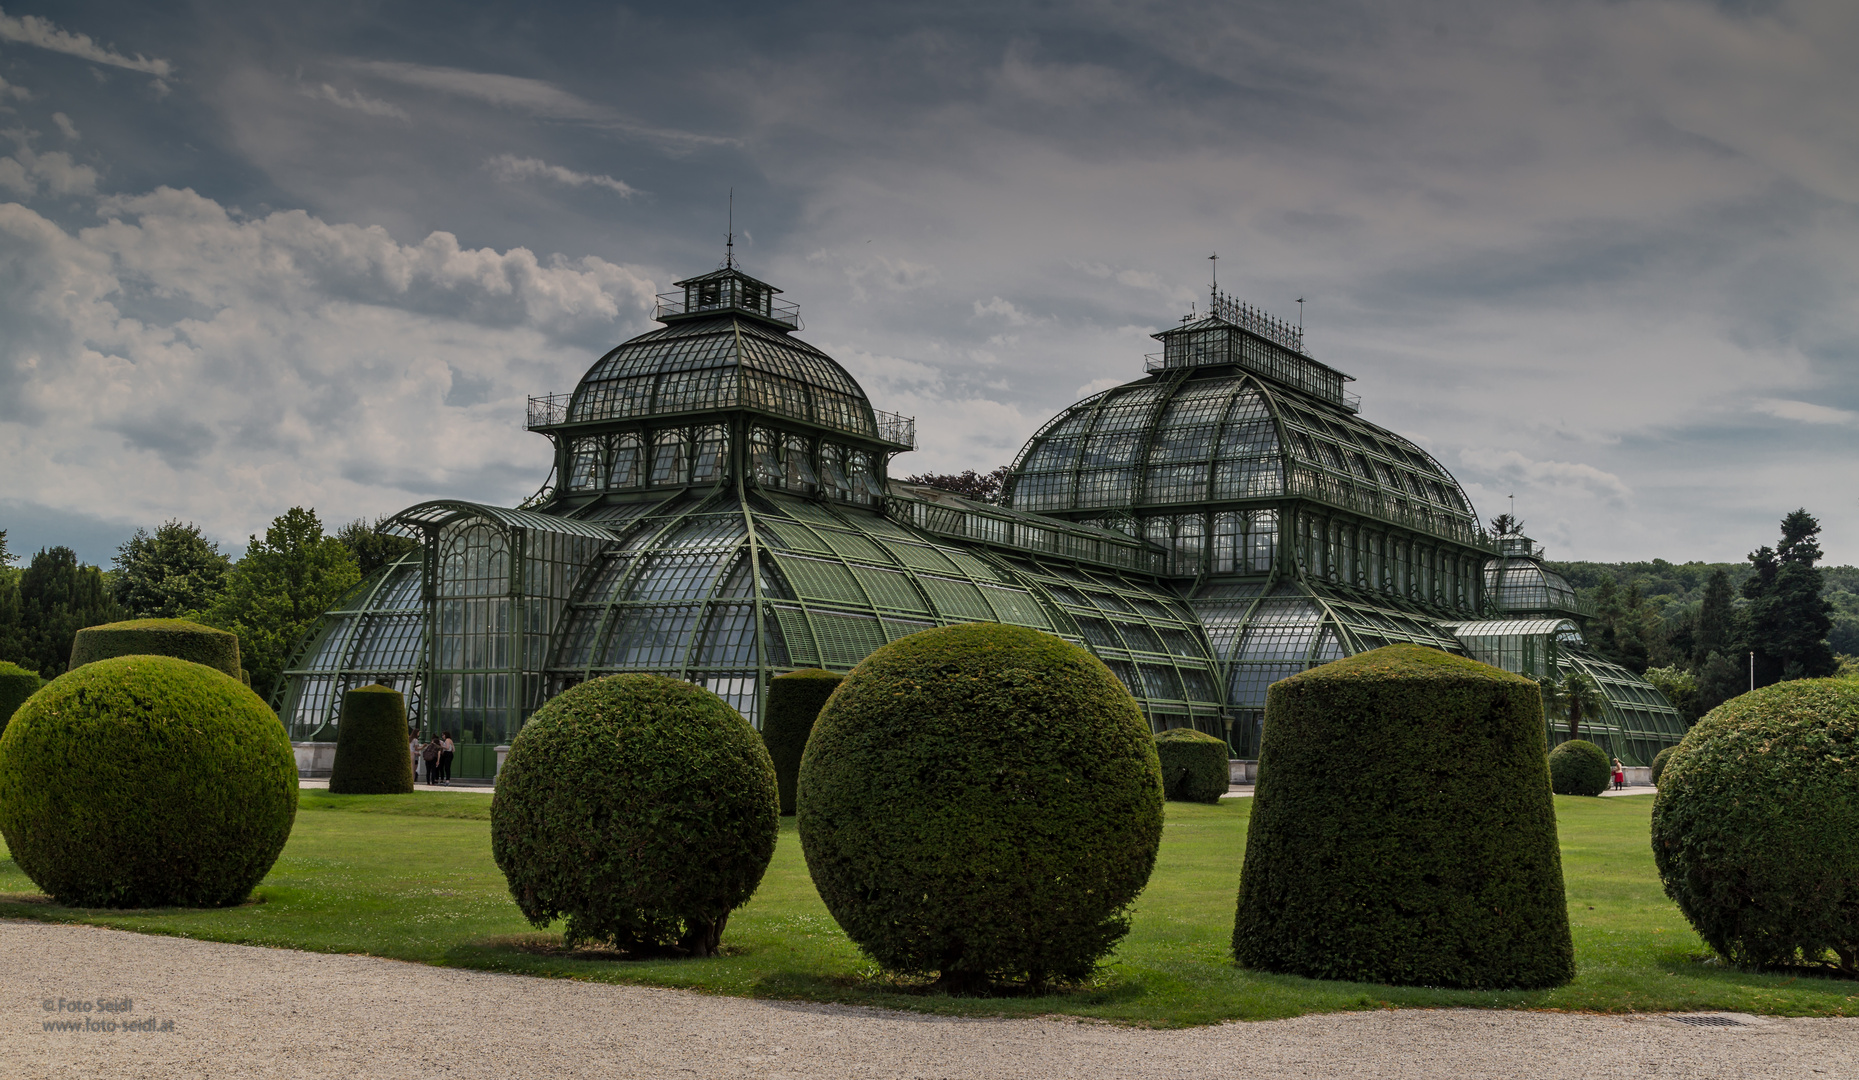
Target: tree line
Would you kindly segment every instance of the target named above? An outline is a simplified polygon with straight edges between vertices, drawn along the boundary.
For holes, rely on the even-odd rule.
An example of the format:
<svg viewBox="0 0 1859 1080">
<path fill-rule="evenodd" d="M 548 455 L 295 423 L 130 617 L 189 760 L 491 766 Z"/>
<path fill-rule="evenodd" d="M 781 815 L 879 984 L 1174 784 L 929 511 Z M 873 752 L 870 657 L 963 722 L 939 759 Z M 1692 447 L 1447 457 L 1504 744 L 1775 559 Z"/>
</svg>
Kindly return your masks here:
<svg viewBox="0 0 1859 1080">
<path fill-rule="evenodd" d="M 83 564 L 72 549 L 62 546 L 45 547 L 25 561 L 8 549 L 5 530 L 0 530 L 0 660 L 11 660 L 49 679 L 65 672 L 75 633 L 88 626 L 134 618 L 187 618 L 236 633 L 254 690 L 269 701 L 297 644 L 318 619 L 364 578 L 417 546 L 414 541 L 380 533 L 384 519 L 353 521 L 328 534 L 314 510 L 296 506 L 273 520 L 262 537 L 250 536 L 245 553 L 235 562 L 193 524 L 171 519 L 152 531 L 141 527 L 117 550 L 109 569 Z"/>
<path fill-rule="evenodd" d="M 1651 680 L 1691 721 L 1750 688 L 1751 678 L 1758 687 L 1793 679 L 1830 676 L 1854 668 L 1852 654 L 1859 651 L 1859 568 L 1821 568 L 1820 523 L 1806 509 L 1799 509 L 1782 518 L 1777 546 L 1760 546 L 1742 564 L 1671 563 L 1664 560 L 1613 564 L 1566 562 L 1545 564 L 1569 580 L 1580 598 L 1595 606 L 1584 636 L 1599 654 Z"/>
</svg>

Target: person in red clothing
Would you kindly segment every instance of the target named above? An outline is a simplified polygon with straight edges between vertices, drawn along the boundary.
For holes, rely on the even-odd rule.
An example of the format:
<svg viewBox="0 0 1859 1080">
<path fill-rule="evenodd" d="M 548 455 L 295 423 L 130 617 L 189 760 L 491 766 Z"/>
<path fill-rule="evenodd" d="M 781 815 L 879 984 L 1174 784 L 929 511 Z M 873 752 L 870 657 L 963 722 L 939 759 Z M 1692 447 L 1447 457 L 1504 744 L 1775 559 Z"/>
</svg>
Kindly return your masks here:
<svg viewBox="0 0 1859 1080">
<path fill-rule="evenodd" d="M 1613 761 L 1613 781 L 1615 790 L 1624 790 L 1625 786 L 1625 781 L 1624 766 L 1620 759 L 1616 758 Z"/>
</svg>

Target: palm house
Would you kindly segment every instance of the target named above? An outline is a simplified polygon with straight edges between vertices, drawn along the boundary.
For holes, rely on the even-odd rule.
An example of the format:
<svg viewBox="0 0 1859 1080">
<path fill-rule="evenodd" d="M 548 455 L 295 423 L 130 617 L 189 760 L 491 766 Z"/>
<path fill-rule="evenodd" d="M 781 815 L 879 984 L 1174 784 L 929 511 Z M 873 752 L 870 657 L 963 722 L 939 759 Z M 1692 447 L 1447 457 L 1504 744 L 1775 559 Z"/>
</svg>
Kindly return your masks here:
<svg viewBox="0 0 1859 1080">
<path fill-rule="evenodd" d="M 1605 707 L 1582 732 L 1637 765 L 1684 734 L 1680 716 L 1649 683 L 1583 646 L 1580 605 L 1525 536 L 1487 536 L 1458 483 L 1418 445 L 1362 419 L 1347 376 L 1305 354 L 1300 330 L 1215 293 L 1209 314 L 1163 331 L 1142 377 L 1077 403 L 1036 431 L 1013 464 L 1001 506 L 891 479 L 892 460 L 916 446 L 914 420 L 876 410 L 846 369 L 801 339 L 798 309 L 730 261 L 659 298 L 656 328 L 599 357 L 572 393 L 529 399 L 528 428 L 552 440 L 555 467 L 543 489 L 517 508 L 441 499 L 403 509 L 387 526 L 421 546 L 357 586 L 301 643 L 275 703 L 294 740 L 330 730 L 346 688 L 380 681 L 402 689 L 417 723 L 459 740 L 458 776 L 491 776 L 499 747 L 553 694 L 588 678 L 625 671 L 661 672 L 705 685 L 757 723 L 767 680 L 795 668 L 849 669 L 885 642 L 936 625 L 989 620 L 1044 629 L 1092 649 L 1128 688 L 1156 730 L 1189 725 L 1227 740 L 1235 758 L 1256 757 L 1268 684 L 1307 667 L 1393 642 L 1417 642 L 1535 676 L 1582 670 L 1604 691 Z"/>
</svg>

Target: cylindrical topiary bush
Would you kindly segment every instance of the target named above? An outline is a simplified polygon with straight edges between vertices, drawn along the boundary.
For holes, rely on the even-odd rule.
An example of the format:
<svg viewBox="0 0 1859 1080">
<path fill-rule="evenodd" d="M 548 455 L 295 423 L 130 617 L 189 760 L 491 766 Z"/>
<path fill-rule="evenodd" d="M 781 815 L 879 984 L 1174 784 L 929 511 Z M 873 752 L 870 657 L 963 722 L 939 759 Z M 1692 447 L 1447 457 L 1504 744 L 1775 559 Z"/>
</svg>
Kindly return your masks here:
<svg viewBox="0 0 1859 1080">
<path fill-rule="evenodd" d="M 914 633 L 877 650 L 850 673 L 820 715 L 804 754 L 798 784 L 798 829 L 813 881 L 828 909 L 857 946 L 888 971 L 936 977 L 951 992 L 974 993 L 1002 983 L 1084 979 L 1128 931 L 1128 910 L 1152 871 L 1163 824 L 1160 768 L 1148 726 L 1122 684 L 1091 653 L 1047 633 L 1000 624 L 966 624 Z"/>
<path fill-rule="evenodd" d="M 335 794 L 374 794 L 407 793 L 414 789 L 404 696 L 390 686 L 370 685 L 348 690 L 343 698 L 335 752 L 328 790 Z"/>
<path fill-rule="evenodd" d="M 1548 765 L 1552 790 L 1556 795 L 1597 796 L 1609 788 L 1612 777 L 1612 760 L 1602 748 L 1588 740 L 1574 739 L 1561 743 L 1548 753 Z"/>
<path fill-rule="evenodd" d="M 1189 727 L 1181 727 L 1159 733 L 1154 738 L 1162 773 L 1164 789 L 1169 800 L 1216 804 L 1230 789 L 1230 772 L 1227 744 L 1222 740 Z"/>
<path fill-rule="evenodd" d="M 19 867 L 38 887 L 63 905 L 93 907 L 221 906 L 241 902 L 272 867 L 290 834 L 297 806 L 297 774 L 290 744 L 275 715 L 250 689 L 213 668 L 168 656 L 134 655 L 91 662 L 54 679 L 20 708 L 0 739 L 0 832 Z"/>
<path fill-rule="evenodd" d="M 818 714 L 845 676 L 818 669 L 804 669 L 776 677 L 769 681 L 761 734 L 768 748 L 776 773 L 782 816 L 795 815 L 795 787 L 802 755 Z"/>
<path fill-rule="evenodd" d="M 3 733 L 13 713 L 43 685 L 44 680 L 36 673 L 11 662 L 0 661 L 0 733 Z"/>
<path fill-rule="evenodd" d="M 1658 752 L 1654 757 L 1650 765 L 1650 780 L 1654 788 L 1658 786 L 1666 766 L 1677 749 L 1676 745 L 1666 747 Z"/>
<path fill-rule="evenodd" d="M 132 655 L 157 655 L 174 657 L 202 664 L 225 673 L 235 680 L 241 679 L 239 642 L 235 634 L 185 619 L 140 619 L 94 626 L 77 631 L 73 644 L 69 667 L 73 669 L 107 658 Z"/>
<path fill-rule="evenodd" d="M 1247 967 L 1317 978 L 1460 988 L 1538 988 L 1566 983 L 1575 969 L 1545 753 L 1546 739 L 1539 688 L 1527 678 L 1423 646 L 1396 645 L 1345 658 L 1270 685 L 1233 939 L 1234 957 Z"/>
<path fill-rule="evenodd" d="M 1829 951 L 1846 975 L 1859 975 L 1859 681 L 1820 679 L 1778 683 L 1724 702 L 1692 728 L 1667 764 L 1653 805 L 1651 835 L 1654 857 L 1666 891 L 1707 944 L 1732 963 L 1758 968 L 1823 963 Z"/>
<path fill-rule="evenodd" d="M 521 911 L 538 928 L 565 917 L 565 943 L 602 942 L 638 955 L 675 951 L 704 957 L 715 954 L 729 914 L 752 896 L 772 858 L 779 824 L 776 782 L 768 753 L 756 731 L 724 701 L 704 688 L 659 675 L 627 674 L 595 679 L 562 692 L 534 714 L 512 742 L 491 802 L 492 852 Z"/>
</svg>

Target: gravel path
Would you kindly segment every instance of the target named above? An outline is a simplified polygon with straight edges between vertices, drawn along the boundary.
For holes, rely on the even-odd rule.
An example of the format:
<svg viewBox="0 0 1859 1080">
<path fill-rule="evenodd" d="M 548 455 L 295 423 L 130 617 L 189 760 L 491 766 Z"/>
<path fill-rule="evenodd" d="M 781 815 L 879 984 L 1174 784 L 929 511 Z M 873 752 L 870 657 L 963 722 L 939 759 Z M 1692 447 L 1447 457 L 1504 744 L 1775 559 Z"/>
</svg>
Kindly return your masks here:
<svg viewBox="0 0 1859 1080">
<path fill-rule="evenodd" d="M 1859 1077 L 1859 1020 L 1744 1019 L 1746 1026 L 1698 1029 L 1655 1015 L 1635 1018 L 1468 1010 L 1353 1013 L 1175 1031 L 1151 1031 L 1056 1020 L 956 1020 L 862 1008 L 754 1001 L 670 991 L 454 970 L 371 958 L 236 946 L 83 927 L 0 920 L 0 1077 L 118 1077 L 565 1078 L 591 1077 L 1006 1078 L 1480 1077 Z M 44 1030 L 58 1020 L 154 1023 L 155 1031 Z M 130 999 L 128 1012 L 56 1012 L 58 1000 Z"/>
</svg>

